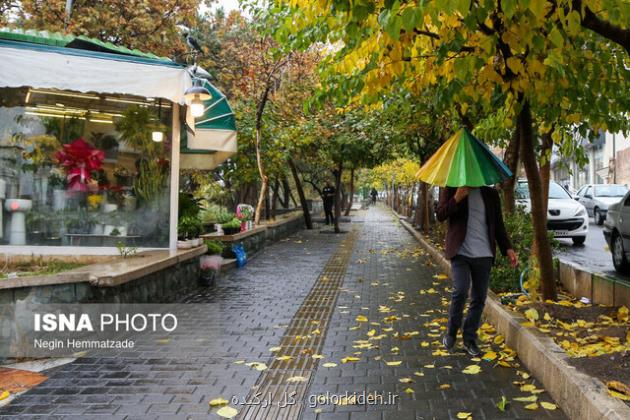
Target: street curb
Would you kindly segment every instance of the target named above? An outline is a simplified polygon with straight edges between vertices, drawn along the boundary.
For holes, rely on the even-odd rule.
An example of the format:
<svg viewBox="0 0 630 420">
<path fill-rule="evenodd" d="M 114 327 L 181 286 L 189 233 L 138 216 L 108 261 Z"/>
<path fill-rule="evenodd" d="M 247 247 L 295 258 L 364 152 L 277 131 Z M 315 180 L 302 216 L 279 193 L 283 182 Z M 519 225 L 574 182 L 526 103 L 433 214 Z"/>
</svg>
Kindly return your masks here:
<svg viewBox="0 0 630 420">
<path fill-rule="evenodd" d="M 526 320 L 521 314 L 507 311 L 493 292 L 489 291 L 483 316 L 496 327 L 497 331 L 505 337 L 505 342 L 517 352 L 519 358 L 537 379 L 541 381 L 545 388 L 570 419 L 613 419 L 617 420 L 630 419 L 630 408 L 624 403 L 609 396 L 605 384 L 599 380 L 580 372 L 568 363 L 568 355 L 550 338 L 537 330 L 521 326 Z M 424 250 L 430 254 L 432 258 L 444 272 L 450 274 L 450 264 L 446 258 L 404 219 L 397 215 L 402 226 L 416 238 Z"/>
</svg>

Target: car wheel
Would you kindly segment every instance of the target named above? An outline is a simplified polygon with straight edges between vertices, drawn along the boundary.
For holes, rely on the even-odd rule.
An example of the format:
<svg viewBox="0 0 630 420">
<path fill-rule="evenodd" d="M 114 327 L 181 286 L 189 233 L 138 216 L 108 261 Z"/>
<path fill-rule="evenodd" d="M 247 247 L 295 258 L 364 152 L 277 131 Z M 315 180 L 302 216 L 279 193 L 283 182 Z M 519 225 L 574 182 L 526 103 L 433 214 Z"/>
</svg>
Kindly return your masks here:
<svg viewBox="0 0 630 420">
<path fill-rule="evenodd" d="M 583 245 L 585 241 L 586 237 L 584 236 L 582 237 L 573 237 L 572 240 L 574 245 Z"/>
<path fill-rule="evenodd" d="M 614 232 L 612 237 L 611 244 L 611 249 L 613 261 L 613 266 L 614 264 L 616 270 L 621 273 L 626 273 L 630 272 L 630 264 L 627 259 L 623 245 L 623 239 L 619 233 Z"/>
<path fill-rule="evenodd" d="M 601 226 L 604 222 L 604 218 L 599 211 L 599 209 L 595 208 L 594 211 L 594 220 L 596 224 Z"/>
</svg>

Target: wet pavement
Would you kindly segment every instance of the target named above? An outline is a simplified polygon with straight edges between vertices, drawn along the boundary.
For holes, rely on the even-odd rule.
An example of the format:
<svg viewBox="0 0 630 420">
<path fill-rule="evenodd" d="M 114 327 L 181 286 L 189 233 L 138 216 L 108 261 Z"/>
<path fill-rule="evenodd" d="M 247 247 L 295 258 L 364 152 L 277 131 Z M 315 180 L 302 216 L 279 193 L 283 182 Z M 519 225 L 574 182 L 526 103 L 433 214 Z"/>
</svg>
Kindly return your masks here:
<svg viewBox="0 0 630 420">
<path fill-rule="evenodd" d="M 475 419 L 526 418 L 565 418 L 560 410 L 525 409 L 529 403 L 512 400 L 516 397 L 532 397 L 531 392 L 518 389 L 525 384 L 541 385 L 528 375 L 517 359 L 508 362 L 510 367 L 498 366 L 497 361 L 473 360 L 461 351 L 451 355 L 443 354 L 438 340 L 444 329 L 449 280 L 434 278 L 438 271 L 387 209 L 380 207 L 358 212 L 343 228 L 345 235 L 322 234 L 323 227 L 301 232 L 266 248 L 244 268 L 230 272 L 219 279 L 217 287 L 182 297 L 182 303 L 196 304 L 171 341 L 157 342 L 153 348 L 111 357 L 85 357 L 47 372 L 49 379 L 0 409 L 0 418 L 89 418 L 128 419 L 219 418 L 208 401 L 221 397 L 240 413 L 238 418 L 269 419 L 453 419 L 465 411 Z M 487 339 L 481 349 L 505 352 L 490 326 L 486 326 Z M 538 401 L 552 401 L 547 392 L 537 393 Z M 502 412 L 497 406 L 504 396 L 509 402 Z M 279 400 L 286 400 L 287 407 L 278 408 Z M 298 394 L 301 401 L 290 400 Z"/>
<path fill-rule="evenodd" d="M 561 259 L 576 263 L 593 271 L 603 273 L 617 279 L 621 279 L 630 282 L 630 276 L 621 275 L 615 271 L 612 260 L 612 256 L 603 234 L 603 227 L 596 225 L 590 218 L 589 229 L 586 240 L 583 245 L 574 245 L 570 239 L 559 239 L 560 245 L 560 249 L 556 251 L 556 255 Z"/>
</svg>

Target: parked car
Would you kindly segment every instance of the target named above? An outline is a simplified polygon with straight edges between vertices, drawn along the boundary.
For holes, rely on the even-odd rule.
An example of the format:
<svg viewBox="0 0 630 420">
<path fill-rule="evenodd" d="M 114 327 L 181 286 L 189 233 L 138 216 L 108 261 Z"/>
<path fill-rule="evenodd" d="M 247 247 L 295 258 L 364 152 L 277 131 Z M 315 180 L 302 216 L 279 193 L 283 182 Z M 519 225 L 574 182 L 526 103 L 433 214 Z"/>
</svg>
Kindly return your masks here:
<svg viewBox="0 0 630 420">
<path fill-rule="evenodd" d="M 551 181 L 549 187 L 549 193 L 547 221 L 547 229 L 553 232 L 555 238 L 571 238 L 574 244 L 581 245 L 585 242 L 588 231 L 588 226 L 589 222 L 587 212 L 584 206 L 573 199 L 569 193 L 561 186 L 557 182 Z M 531 211 L 531 206 L 528 185 L 527 181 L 523 179 L 518 181 L 515 190 L 515 194 L 517 205 L 524 206 L 526 211 Z"/>
<path fill-rule="evenodd" d="M 622 199 L 628 191 L 628 187 L 620 184 L 588 184 L 581 188 L 577 194 L 576 200 L 584 205 L 589 215 L 593 217 L 596 224 L 602 225 L 607 215 L 608 207 Z"/>
<path fill-rule="evenodd" d="M 614 266 L 617 271 L 621 273 L 630 273 L 630 191 L 622 199 L 608 207 L 608 213 L 604 224 L 603 233 L 611 251 Z"/>
</svg>

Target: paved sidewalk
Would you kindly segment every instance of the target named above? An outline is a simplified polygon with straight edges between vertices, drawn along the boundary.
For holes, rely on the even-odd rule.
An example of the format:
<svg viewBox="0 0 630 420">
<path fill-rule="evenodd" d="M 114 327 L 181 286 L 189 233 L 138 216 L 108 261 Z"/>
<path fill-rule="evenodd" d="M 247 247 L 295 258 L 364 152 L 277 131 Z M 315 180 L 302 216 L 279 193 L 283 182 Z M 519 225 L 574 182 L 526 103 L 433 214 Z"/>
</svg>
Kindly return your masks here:
<svg viewBox="0 0 630 420">
<path fill-rule="evenodd" d="M 530 396 L 512 382 L 537 383 L 518 375 L 516 368 L 493 367 L 497 362 L 473 361 L 462 353 L 449 356 L 434 355 L 444 316 L 447 281 L 432 278 L 437 273 L 411 237 L 386 209 L 379 207 L 357 213 L 352 223 L 343 225 L 344 235 L 321 233 L 319 229 L 299 233 L 266 249 L 245 267 L 220 279 L 218 288 L 183 297 L 181 302 L 203 304 L 204 312 L 196 308 L 171 342 L 137 350 L 141 353 L 105 358 L 84 358 L 48 372 L 49 379 L 0 410 L 0 417 L 23 418 L 93 418 L 126 419 L 219 418 L 207 403 L 218 396 L 232 401 L 241 418 L 334 419 L 454 419 L 459 412 L 471 412 L 473 418 L 564 418 L 560 410 L 526 410 L 527 403 L 511 401 L 503 413 L 495 406 L 504 397 Z M 294 392 L 305 397 L 304 403 L 274 412 L 253 410 L 257 402 L 264 403 L 267 394 L 257 395 L 262 390 L 274 390 L 273 402 Z M 377 393 L 393 404 L 353 404 L 353 392 Z M 482 367 L 480 374 L 464 374 L 461 370 L 474 363 Z M 310 404 L 317 395 L 329 395 L 331 403 Z M 552 401 L 546 393 L 540 393 L 538 401 Z"/>
</svg>

